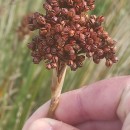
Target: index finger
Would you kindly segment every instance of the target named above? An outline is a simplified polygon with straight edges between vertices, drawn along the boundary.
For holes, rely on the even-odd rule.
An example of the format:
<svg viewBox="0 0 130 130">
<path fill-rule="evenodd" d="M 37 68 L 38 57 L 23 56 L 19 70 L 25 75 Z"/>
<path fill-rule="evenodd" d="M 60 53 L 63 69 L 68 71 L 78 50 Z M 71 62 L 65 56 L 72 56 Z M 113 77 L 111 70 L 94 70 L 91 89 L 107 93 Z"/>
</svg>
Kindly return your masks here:
<svg viewBox="0 0 130 130">
<path fill-rule="evenodd" d="M 60 120 L 69 124 L 77 124 L 81 122 L 92 120 L 111 120 L 116 119 L 118 118 L 116 112 L 120 99 L 122 93 L 125 87 L 127 87 L 130 82 L 130 77 L 128 76 L 124 76 L 122 77 L 118 77 L 101 81 L 80 89 L 72 91 L 62 94 L 60 101 L 60 103 L 55 113 L 55 115 L 56 119 Z M 26 125 L 26 126 L 33 122 L 34 121 L 40 118 L 46 117 L 47 112 L 49 107 L 49 102 L 39 108 L 30 118 L 27 122 Z"/>
</svg>

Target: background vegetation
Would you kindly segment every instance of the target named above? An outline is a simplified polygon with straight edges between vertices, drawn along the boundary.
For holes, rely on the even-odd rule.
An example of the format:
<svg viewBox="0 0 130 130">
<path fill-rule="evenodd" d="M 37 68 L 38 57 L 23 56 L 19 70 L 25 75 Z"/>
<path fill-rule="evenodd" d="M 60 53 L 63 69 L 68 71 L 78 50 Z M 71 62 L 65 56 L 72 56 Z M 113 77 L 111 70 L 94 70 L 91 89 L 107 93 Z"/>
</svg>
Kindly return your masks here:
<svg viewBox="0 0 130 130">
<path fill-rule="evenodd" d="M 18 40 L 17 29 L 19 27 L 21 20 L 23 16 L 31 12 L 39 11 L 43 13 L 44 11 L 42 7 L 43 0 L 0 0 L 0 130 L 21 130 L 24 122 L 30 114 L 42 104 L 50 98 L 50 91 L 51 71 L 45 70 L 43 63 L 36 65 L 32 64 L 30 53 L 27 47 L 27 44 L 30 40 L 32 36 L 27 36 L 22 40 Z M 125 75 L 130 74 L 130 11 L 129 7 L 130 1 L 128 0 L 96 0 L 96 9 L 91 14 L 104 15 L 106 18 L 104 25 L 106 29 L 109 33 L 118 43 L 118 52 L 119 62 L 109 69 L 105 67 L 103 60 L 99 65 L 95 65 L 92 61 L 88 59 L 85 64 L 83 68 L 75 72 L 68 71 L 65 81 L 64 88 L 63 92 L 78 88 L 84 85 L 89 84 L 102 79 L 114 76 Z"/>
</svg>

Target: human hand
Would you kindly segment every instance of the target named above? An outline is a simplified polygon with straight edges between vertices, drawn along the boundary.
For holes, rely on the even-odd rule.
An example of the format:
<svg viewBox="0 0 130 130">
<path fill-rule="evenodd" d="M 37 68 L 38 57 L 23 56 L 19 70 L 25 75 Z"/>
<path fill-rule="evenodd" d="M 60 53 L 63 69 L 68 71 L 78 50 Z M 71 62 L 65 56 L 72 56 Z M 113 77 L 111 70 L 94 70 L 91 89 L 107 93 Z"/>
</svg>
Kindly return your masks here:
<svg viewBox="0 0 130 130">
<path fill-rule="evenodd" d="M 96 83 L 80 89 L 71 91 L 66 93 L 62 94 L 60 101 L 60 103 L 55 113 L 55 119 L 57 120 L 46 118 L 46 117 L 49 106 L 49 102 L 48 102 L 39 108 L 27 121 L 24 126 L 22 130 L 130 130 L 130 76 L 124 76 L 122 77 L 118 77 L 106 80 L 100 81 Z"/>
</svg>

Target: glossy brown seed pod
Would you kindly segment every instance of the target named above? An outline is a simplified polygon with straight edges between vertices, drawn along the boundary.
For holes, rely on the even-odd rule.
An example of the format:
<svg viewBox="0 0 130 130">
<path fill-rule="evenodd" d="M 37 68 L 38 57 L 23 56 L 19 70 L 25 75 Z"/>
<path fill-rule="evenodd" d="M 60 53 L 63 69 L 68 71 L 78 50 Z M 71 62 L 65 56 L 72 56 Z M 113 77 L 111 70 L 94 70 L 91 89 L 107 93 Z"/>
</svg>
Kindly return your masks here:
<svg viewBox="0 0 130 130">
<path fill-rule="evenodd" d="M 47 32 L 46 28 L 41 28 L 39 31 L 39 35 L 41 36 L 45 36 L 47 33 Z"/>
<path fill-rule="evenodd" d="M 113 63 L 112 61 L 108 59 L 107 61 L 106 59 L 106 65 L 107 67 L 111 67 Z"/>
</svg>

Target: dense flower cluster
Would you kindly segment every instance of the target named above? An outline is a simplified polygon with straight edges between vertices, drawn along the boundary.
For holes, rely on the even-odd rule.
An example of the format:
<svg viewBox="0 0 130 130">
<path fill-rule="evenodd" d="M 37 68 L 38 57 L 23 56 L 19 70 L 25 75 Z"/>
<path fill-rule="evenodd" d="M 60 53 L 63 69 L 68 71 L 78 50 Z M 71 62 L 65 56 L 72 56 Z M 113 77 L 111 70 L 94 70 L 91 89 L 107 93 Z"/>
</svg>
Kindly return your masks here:
<svg viewBox="0 0 130 130">
<path fill-rule="evenodd" d="M 105 58 L 106 60 L 106 66 L 110 67 L 112 64 L 117 62 L 117 57 L 115 56 L 116 48 L 115 46 L 116 42 L 110 38 L 110 37 L 107 32 L 106 32 L 102 26 L 102 22 L 104 21 L 104 17 L 102 16 L 96 17 L 98 16 L 93 15 L 89 16 L 85 14 L 87 12 L 94 9 L 94 0 L 46 0 L 45 4 L 43 5 L 46 11 L 46 14 L 44 15 L 37 12 L 31 17 L 29 17 L 29 26 L 30 30 L 34 30 L 39 29 L 39 35 L 34 38 L 33 38 L 32 42 L 27 45 L 31 49 L 32 53 L 31 54 L 33 58 L 34 63 L 38 64 L 42 59 L 46 62 L 46 66 L 48 69 L 57 68 L 57 66 L 59 62 L 63 62 L 70 66 L 71 70 L 75 70 L 83 65 L 83 61 L 88 57 L 88 58 L 92 57 L 94 62 L 97 64 L 99 63 L 101 59 Z"/>
</svg>

